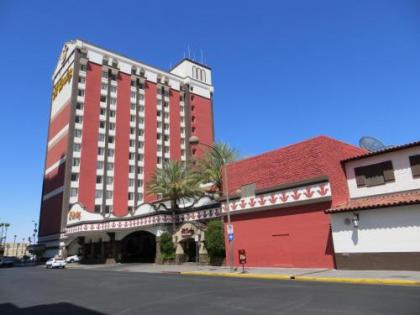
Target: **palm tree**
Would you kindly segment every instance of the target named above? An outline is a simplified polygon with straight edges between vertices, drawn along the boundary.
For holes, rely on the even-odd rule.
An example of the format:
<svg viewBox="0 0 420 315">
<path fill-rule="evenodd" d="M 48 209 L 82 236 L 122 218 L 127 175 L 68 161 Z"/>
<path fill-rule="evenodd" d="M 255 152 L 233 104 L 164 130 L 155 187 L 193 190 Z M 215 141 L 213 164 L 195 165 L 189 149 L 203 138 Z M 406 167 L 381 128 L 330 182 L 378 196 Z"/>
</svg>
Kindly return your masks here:
<svg viewBox="0 0 420 315">
<path fill-rule="evenodd" d="M 10 226 L 10 224 L 8 223 L 4 223 L 5 230 L 5 234 L 4 239 L 5 239 L 4 242 L 6 245 L 7 239 L 7 231 Z"/>
<path fill-rule="evenodd" d="M 196 180 L 204 184 L 212 182 L 218 193 L 222 193 L 223 187 L 223 168 L 225 164 L 235 161 L 238 157 L 238 150 L 231 148 L 227 143 L 216 143 L 212 148 L 206 151 L 205 155 L 201 158 L 196 160 L 196 164 L 194 170 L 194 176 Z"/>
<path fill-rule="evenodd" d="M 176 214 L 179 210 L 178 201 L 185 198 L 194 198 L 200 196 L 202 193 L 197 182 L 182 162 L 171 160 L 163 165 L 162 169 L 156 169 L 151 180 L 148 184 L 148 193 L 159 194 L 162 198 L 170 201 L 173 223 L 173 231 L 175 234 L 176 224 L 175 220 L 176 218 Z"/>
</svg>

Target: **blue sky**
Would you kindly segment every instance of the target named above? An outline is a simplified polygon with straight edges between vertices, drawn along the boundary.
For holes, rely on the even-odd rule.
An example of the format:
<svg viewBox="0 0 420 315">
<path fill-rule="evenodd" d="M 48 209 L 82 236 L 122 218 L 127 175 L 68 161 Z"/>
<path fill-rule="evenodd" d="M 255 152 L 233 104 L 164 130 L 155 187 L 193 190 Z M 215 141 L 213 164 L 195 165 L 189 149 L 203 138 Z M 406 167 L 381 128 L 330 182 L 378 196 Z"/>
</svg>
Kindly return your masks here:
<svg viewBox="0 0 420 315">
<path fill-rule="evenodd" d="M 38 220 L 51 86 L 51 75 L 63 43 L 74 38 L 80 38 L 166 70 L 181 59 L 189 44 L 197 59 L 203 49 L 208 64 L 212 67 L 215 90 L 214 106 L 216 138 L 229 143 L 240 151 L 243 156 L 249 156 L 322 134 L 355 144 L 362 135 L 374 135 L 388 144 L 399 144 L 420 139 L 420 2 L 416 0 L 365 0 L 339 1 L 333 0 L 243 1 L 21 1 L 0 0 L 0 80 L 2 121 L 0 128 L 3 149 L 0 158 L 0 166 L 3 179 L 0 183 L 0 221 L 11 222 L 10 236 L 17 234 L 18 241 L 32 233 L 32 220 Z"/>
</svg>

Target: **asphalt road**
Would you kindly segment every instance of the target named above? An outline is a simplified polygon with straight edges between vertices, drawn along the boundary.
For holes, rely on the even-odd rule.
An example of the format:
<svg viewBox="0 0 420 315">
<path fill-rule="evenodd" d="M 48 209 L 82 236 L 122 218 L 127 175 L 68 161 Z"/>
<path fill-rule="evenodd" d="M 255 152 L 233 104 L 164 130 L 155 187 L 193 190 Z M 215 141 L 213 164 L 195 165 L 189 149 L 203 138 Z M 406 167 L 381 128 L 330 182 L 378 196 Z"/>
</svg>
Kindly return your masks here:
<svg viewBox="0 0 420 315">
<path fill-rule="evenodd" d="M 317 283 L 303 282 L 185 276 L 173 274 L 153 274 L 107 271 L 93 270 L 49 270 L 39 267 L 25 267 L 23 268 L 0 269 L 0 314 L 88 314 L 175 314 L 198 314 L 202 315 L 211 314 L 320 314 L 324 315 L 333 314 L 420 314 L 420 287 L 404 287 Z"/>
</svg>

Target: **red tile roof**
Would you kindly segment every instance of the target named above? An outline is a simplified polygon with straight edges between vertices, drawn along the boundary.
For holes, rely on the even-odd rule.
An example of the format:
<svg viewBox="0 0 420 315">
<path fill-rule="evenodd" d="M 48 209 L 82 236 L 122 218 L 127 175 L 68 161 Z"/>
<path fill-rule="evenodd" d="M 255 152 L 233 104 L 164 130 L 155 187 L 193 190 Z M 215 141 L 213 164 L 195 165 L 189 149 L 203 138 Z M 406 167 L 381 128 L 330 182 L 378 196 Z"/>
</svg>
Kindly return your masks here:
<svg viewBox="0 0 420 315">
<path fill-rule="evenodd" d="M 338 204 L 347 200 L 348 196 L 347 184 L 344 172 L 340 161 L 345 158 L 366 152 L 366 150 L 359 148 L 325 136 L 320 136 L 297 143 L 258 155 L 253 157 L 247 158 L 228 164 L 227 168 L 229 188 L 229 193 L 234 194 L 244 185 L 255 183 L 257 190 L 269 189 L 281 185 L 291 185 L 311 179 L 323 177 L 328 178 L 332 186 L 333 196 L 333 205 Z"/>
<path fill-rule="evenodd" d="M 346 162 L 348 161 L 355 160 L 363 158 L 382 154 L 395 151 L 409 148 L 417 146 L 420 146 L 420 141 L 415 141 L 417 142 L 413 142 L 401 145 L 398 145 L 390 147 L 380 150 L 372 152 L 368 152 L 363 154 L 359 154 L 348 158 L 343 159 L 342 162 Z"/>
<path fill-rule="evenodd" d="M 387 195 L 383 195 L 363 198 L 351 200 L 345 204 L 329 209 L 324 212 L 328 213 L 332 213 L 353 211 L 379 208 L 386 207 L 405 205 L 416 204 L 420 204 L 420 191 L 414 191 L 416 192 L 396 193 Z"/>
</svg>

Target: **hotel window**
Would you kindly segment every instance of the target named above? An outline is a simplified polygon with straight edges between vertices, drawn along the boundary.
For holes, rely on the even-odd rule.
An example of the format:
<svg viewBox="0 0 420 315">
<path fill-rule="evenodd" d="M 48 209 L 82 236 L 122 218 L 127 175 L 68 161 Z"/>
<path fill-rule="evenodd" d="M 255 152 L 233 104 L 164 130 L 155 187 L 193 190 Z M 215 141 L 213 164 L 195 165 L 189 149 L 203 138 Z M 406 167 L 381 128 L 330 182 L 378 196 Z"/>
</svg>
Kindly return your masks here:
<svg viewBox="0 0 420 315">
<path fill-rule="evenodd" d="M 83 109 L 83 103 L 78 102 L 76 105 L 76 109 L 81 110 Z"/>
<path fill-rule="evenodd" d="M 164 119 L 168 119 L 169 117 L 169 115 L 166 111 L 164 114 Z"/>
<path fill-rule="evenodd" d="M 100 142 L 104 142 L 105 140 L 105 134 L 99 133 L 98 135 L 98 139 Z"/>
<path fill-rule="evenodd" d="M 162 162 L 162 158 L 161 157 L 157 157 L 157 164 L 161 164 Z"/>
<path fill-rule="evenodd" d="M 131 122 L 135 122 L 136 118 L 134 115 L 130 115 L 130 120 Z"/>
<path fill-rule="evenodd" d="M 139 161 L 143 161 L 144 157 L 143 154 L 138 154 L 137 157 L 138 162 Z"/>
<path fill-rule="evenodd" d="M 78 96 L 84 96 L 85 95 L 85 91 L 84 90 L 80 90 L 79 88 L 78 92 Z"/>
<path fill-rule="evenodd" d="M 85 83 L 85 77 L 80 76 L 78 79 L 78 82 L 81 83 Z"/>
<path fill-rule="evenodd" d="M 143 194 L 142 193 L 138 193 L 137 198 L 139 199 L 137 200 L 142 200 L 143 198 Z"/>
<path fill-rule="evenodd" d="M 394 171 L 393 168 L 392 161 L 387 161 L 385 162 L 379 163 L 361 167 L 355 168 L 355 172 L 356 180 L 357 187 L 364 187 L 364 186 L 368 187 L 386 184 L 387 182 L 391 182 L 395 181 Z"/>
<path fill-rule="evenodd" d="M 103 95 L 101 95 L 100 98 L 100 102 L 104 102 L 105 103 L 107 99 L 107 97 Z"/>
<path fill-rule="evenodd" d="M 144 147 L 144 143 L 142 142 L 138 142 L 138 146 L 139 148 L 143 148 Z"/>
<path fill-rule="evenodd" d="M 184 106 L 180 106 L 180 112 L 183 112 L 184 110 Z"/>
<path fill-rule="evenodd" d="M 71 188 L 70 191 L 70 197 L 76 197 L 78 192 L 77 188 Z"/>
<path fill-rule="evenodd" d="M 169 140 L 169 136 L 168 135 L 164 135 L 164 140 L 165 142 Z"/>
<path fill-rule="evenodd" d="M 140 117 L 138 121 L 140 123 L 138 124 L 143 124 L 144 122 L 144 118 Z"/>
<path fill-rule="evenodd" d="M 157 133 L 157 140 L 160 140 L 162 137 L 163 136 L 159 133 Z"/>
<path fill-rule="evenodd" d="M 162 124 L 161 122 L 157 122 L 157 128 L 161 128 Z"/>
<path fill-rule="evenodd" d="M 112 136 L 108 136 L 108 143 L 112 144 L 113 142 L 114 144 L 114 137 Z"/>
<path fill-rule="evenodd" d="M 137 170 L 138 172 L 136 173 L 143 173 L 143 167 L 138 167 Z"/>
<path fill-rule="evenodd" d="M 107 205 L 106 207 L 105 205 L 105 213 L 107 213 L 107 214 L 112 212 L 112 208 L 113 210 L 112 206 Z"/>
<path fill-rule="evenodd" d="M 108 78 L 109 74 L 108 75 L 108 71 L 103 71 L 102 74 L 103 79 L 104 78 Z"/>
<path fill-rule="evenodd" d="M 411 156 L 409 157 L 411 169 L 412 172 L 413 178 L 417 178 L 420 177 L 420 155 L 414 155 L 416 156 Z"/>
<path fill-rule="evenodd" d="M 157 145 L 157 151 L 161 151 L 162 149 L 162 145 Z"/>
<path fill-rule="evenodd" d="M 110 100 L 110 104 L 113 105 L 117 104 L 116 103 L 116 98 L 111 98 Z"/>
<path fill-rule="evenodd" d="M 129 142 L 129 146 L 132 147 L 136 146 L 135 145 L 135 140 L 130 140 Z"/>
<path fill-rule="evenodd" d="M 103 176 L 96 176 L 96 183 L 99 184 L 103 183 Z"/>
<path fill-rule="evenodd" d="M 128 200 L 134 200 L 134 193 L 130 192 L 128 194 Z"/>
<path fill-rule="evenodd" d="M 107 152 L 107 156 L 109 157 L 113 157 L 114 155 L 114 149 L 108 149 Z"/>
<path fill-rule="evenodd" d="M 105 121 L 99 121 L 99 127 L 101 128 L 105 128 Z"/>
<path fill-rule="evenodd" d="M 184 156 L 185 154 L 185 150 L 183 148 L 181 151 L 181 155 Z"/>
<path fill-rule="evenodd" d="M 138 185 L 139 187 L 143 186 L 143 180 L 138 180 Z"/>
<path fill-rule="evenodd" d="M 164 123 L 166 124 L 164 124 L 164 129 L 167 130 L 169 129 L 169 124 Z"/>
<path fill-rule="evenodd" d="M 108 85 L 104 83 L 101 84 L 101 89 L 106 90 L 108 89 Z"/>
<path fill-rule="evenodd" d="M 81 116 L 76 115 L 75 118 L 75 123 L 82 123 L 83 121 L 83 117 Z"/>
<path fill-rule="evenodd" d="M 83 65 L 83 63 L 80 67 L 80 71 L 86 71 L 86 65 Z"/>
<path fill-rule="evenodd" d="M 96 190 L 95 195 L 95 196 L 97 199 L 102 198 L 103 194 L 102 195 L 102 190 Z"/>
<path fill-rule="evenodd" d="M 104 163 L 103 161 L 97 161 L 97 169 L 103 169 Z"/>
<path fill-rule="evenodd" d="M 129 159 L 131 160 L 135 158 L 135 154 L 131 152 L 129 154 Z"/>
<path fill-rule="evenodd" d="M 80 164 L 80 159 L 78 158 L 73 158 L 72 165 L 73 166 L 79 166 Z"/>
<path fill-rule="evenodd" d="M 101 211 L 101 206 L 99 205 L 95 205 L 95 213 L 100 213 Z"/>
<path fill-rule="evenodd" d="M 142 106 L 139 106 L 139 112 L 144 112 L 144 106 L 140 105 Z"/>
<path fill-rule="evenodd" d="M 139 89 L 144 89 L 144 85 L 141 83 L 139 83 L 138 86 Z M 143 95 L 140 94 L 140 99 L 143 99 L 144 98 Z"/>
<path fill-rule="evenodd" d="M 144 132 L 143 129 L 138 129 L 138 136 L 143 136 Z"/>
<path fill-rule="evenodd" d="M 132 186 L 134 186 L 134 182 L 135 184 L 134 179 L 129 179 L 129 184 L 127 185 Z"/>
<path fill-rule="evenodd" d="M 194 132 L 195 134 L 196 129 L 197 128 L 193 127 L 191 129 L 193 134 Z"/>
<path fill-rule="evenodd" d="M 191 111 L 194 111 L 195 110 L 195 106 L 193 104 L 191 107 Z"/>
<path fill-rule="evenodd" d="M 134 173 L 135 169 L 136 168 L 132 165 L 130 165 L 129 168 L 129 173 Z"/>
<path fill-rule="evenodd" d="M 117 88 L 115 86 L 111 86 L 111 90 L 110 88 L 111 92 L 113 92 L 113 93 L 117 92 Z"/>
<path fill-rule="evenodd" d="M 106 164 L 106 168 L 108 171 L 112 171 L 114 167 L 113 163 L 108 163 Z"/>
<path fill-rule="evenodd" d="M 130 106 L 131 110 L 135 110 L 136 106 L 137 105 L 133 103 L 132 102 Z"/>
<path fill-rule="evenodd" d="M 167 146 L 164 147 L 164 152 L 167 153 L 169 153 L 169 147 Z"/>
<path fill-rule="evenodd" d="M 168 102 L 164 102 L 164 107 L 168 107 L 169 105 L 169 103 Z"/>
<path fill-rule="evenodd" d="M 74 143 L 73 146 L 73 151 L 76 152 L 80 152 L 80 148 L 81 148 L 80 144 L 76 143 Z"/>
<path fill-rule="evenodd" d="M 131 92 L 131 98 L 135 98 L 136 96 L 136 92 Z"/>
<path fill-rule="evenodd" d="M 106 184 L 108 185 L 112 185 L 113 183 L 113 177 L 107 176 L 106 179 Z"/>
<path fill-rule="evenodd" d="M 106 199 L 111 199 L 113 196 L 113 192 L 112 191 L 108 191 L 107 189 L 106 194 Z"/>
<path fill-rule="evenodd" d="M 105 150 L 103 147 L 98 147 L 98 155 L 102 156 L 103 154 L 104 156 Z"/>
<path fill-rule="evenodd" d="M 82 131 L 79 129 L 75 129 L 74 134 L 75 137 L 80 138 L 82 134 Z"/>
<path fill-rule="evenodd" d="M 75 182 L 78 181 L 79 177 L 79 174 L 77 173 L 72 173 L 71 176 L 71 181 Z"/>
<path fill-rule="evenodd" d="M 159 109 L 157 112 L 157 116 L 160 117 L 161 115 L 161 111 Z"/>
<path fill-rule="evenodd" d="M 115 130 L 115 123 L 110 123 L 109 126 L 110 131 L 111 130 Z"/>
<path fill-rule="evenodd" d="M 130 134 L 134 135 L 135 133 L 135 128 L 131 127 L 130 130 Z"/>
<path fill-rule="evenodd" d="M 116 115 L 115 111 L 111 110 L 110 111 L 110 117 L 115 117 L 115 113 Z"/>
<path fill-rule="evenodd" d="M 100 115 L 106 115 L 106 109 L 102 108 L 100 108 Z"/>
</svg>

